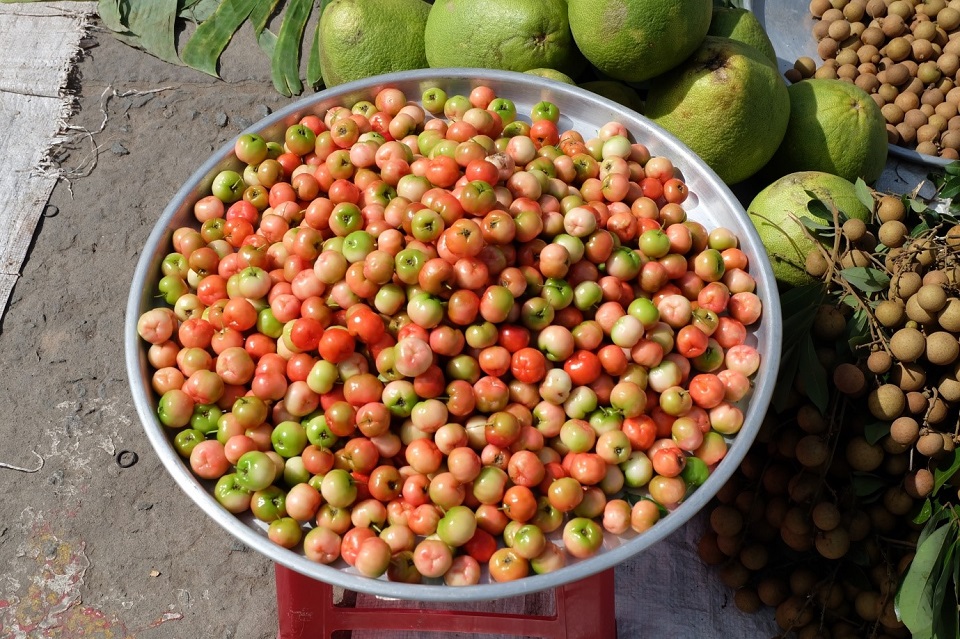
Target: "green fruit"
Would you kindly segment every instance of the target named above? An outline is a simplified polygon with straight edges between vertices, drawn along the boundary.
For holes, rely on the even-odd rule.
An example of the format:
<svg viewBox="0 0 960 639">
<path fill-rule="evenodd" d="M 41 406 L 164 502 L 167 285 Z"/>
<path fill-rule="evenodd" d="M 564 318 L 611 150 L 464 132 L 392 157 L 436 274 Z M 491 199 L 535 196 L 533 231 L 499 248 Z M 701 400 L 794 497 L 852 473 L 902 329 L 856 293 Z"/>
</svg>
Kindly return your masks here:
<svg viewBox="0 0 960 639">
<path fill-rule="evenodd" d="M 712 0 L 568 0 L 569 23 L 576 44 L 590 63 L 607 76 L 628 82 L 639 82 L 656 76 L 678 65 L 694 51 L 707 33 L 712 15 Z"/>
<path fill-rule="evenodd" d="M 762 54 L 752 47 L 730 39 L 707 36 L 701 45 L 682 65 L 651 81 L 645 107 L 645 115 L 677 137 L 696 153 L 728 184 L 734 184 L 751 176 L 768 162 L 779 146 L 787 127 L 790 103 L 785 83 L 779 73 Z"/>
<path fill-rule="evenodd" d="M 424 29 L 431 6 L 422 0 L 333 0 L 324 10 L 320 20 L 318 36 L 320 40 L 320 68 L 324 83 L 328 87 L 385 73 L 427 67 L 424 49 Z"/>
<path fill-rule="evenodd" d="M 707 35 L 729 38 L 752 46 L 768 57 L 776 68 L 778 62 L 774 47 L 762 25 L 753 13 L 749 10 L 738 8 L 715 7 Z"/>
<path fill-rule="evenodd" d="M 436 0 L 429 12 L 424 34 L 426 57 L 430 67 L 479 67 L 523 72 L 532 69 L 545 68 L 565 70 L 575 63 L 579 55 L 573 43 L 567 18 L 565 0 Z"/>
<path fill-rule="evenodd" d="M 854 84 L 835 79 L 813 78 L 792 85 L 787 89 L 790 100 L 790 117 L 785 136 L 771 163 L 771 169 L 782 175 L 791 172 L 813 170 L 831 173 L 852 181 L 860 178 L 869 183 L 874 182 L 881 174 L 886 164 L 888 147 L 885 119 L 879 107 L 868 94 Z"/>
<path fill-rule="evenodd" d="M 771 263 L 773 272 L 778 282 L 788 286 L 802 286 L 818 281 L 806 272 L 804 265 L 807 254 L 816 248 L 814 241 L 808 237 L 804 226 L 793 218 L 808 218 L 822 224 L 829 223 L 812 215 L 808 210 L 808 204 L 812 199 L 808 193 L 812 193 L 829 207 L 833 205 L 848 218 L 869 221 L 871 213 L 858 199 L 854 185 L 841 177 L 821 172 L 810 171 L 793 173 L 777 180 L 762 190 L 747 207 L 747 212 L 763 243 Z"/>
<path fill-rule="evenodd" d="M 538 76 L 572 85 L 577 83 L 568 75 L 555 69 L 545 68 L 527 69 L 525 73 Z"/>
<path fill-rule="evenodd" d="M 636 90 L 626 84 L 612 80 L 596 80 L 585 82 L 579 85 L 582 88 L 607 98 L 636 111 L 641 112 L 643 107 L 642 99 Z"/>
</svg>

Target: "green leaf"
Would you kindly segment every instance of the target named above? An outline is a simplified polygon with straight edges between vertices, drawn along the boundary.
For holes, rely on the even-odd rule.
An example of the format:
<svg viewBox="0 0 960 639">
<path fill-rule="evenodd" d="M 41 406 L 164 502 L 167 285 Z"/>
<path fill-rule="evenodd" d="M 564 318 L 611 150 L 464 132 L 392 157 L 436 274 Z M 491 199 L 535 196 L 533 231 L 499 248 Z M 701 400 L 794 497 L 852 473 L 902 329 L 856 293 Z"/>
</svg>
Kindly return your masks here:
<svg viewBox="0 0 960 639">
<path fill-rule="evenodd" d="M 960 176 L 960 161 L 954 161 L 943 168 L 944 172 L 949 175 Z"/>
<path fill-rule="evenodd" d="M 250 18 L 258 45 L 263 52 L 272 60 L 274 54 L 277 37 L 274 33 L 267 29 L 266 26 L 271 17 L 274 13 L 279 0 L 270 0 L 267 2 L 259 2 L 251 12 Z"/>
<path fill-rule="evenodd" d="M 236 32 L 247 19 L 254 7 L 258 4 L 259 0 L 223 0 L 212 17 L 200 24 L 184 48 L 183 59 L 188 66 L 218 78 L 217 64 L 222 53 Z"/>
<path fill-rule="evenodd" d="M 943 485 L 946 482 L 960 470 L 960 449 L 955 448 L 952 455 L 949 466 L 941 469 L 938 462 L 938 468 L 934 470 L 934 489 L 933 494 L 936 494 Z"/>
<path fill-rule="evenodd" d="M 933 616 L 933 634 L 940 639 L 954 639 L 958 636 L 956 632 L 957 622 L 957 612 L 955 606 L 944 607 L 945 598 L 952 576 L 952 565 L 956 548 L 956 539 L 952 543 L 948 543 L 941 563 L 942 567 L 940 573 L 933 590 L 933 595 L 931 604 L 932 610 L 940 612 Z"/>
<path fill-rule="evenodd" d="M 869 444 L 874 445 L 885 436 L 889 434 L 890 430 L 890 422 L 877 421 L 866 425 L 864 428 L 864 435 Z"/>
<path fill-rule="evenodd" d="M 207 20 L 213 15 L 220 4 L 221 0 L 192 0 L 181 7 L 179 17 L 189 20 L 198 24 Z"/>
<path fill-rule="evenodd" d="M 178 13 L 178 0 L 153 0 L 149 2 L 136 2 L 122 3 L 128 8 L 128 12 L 122 21 L 127 30 L 126 33 L 115 33 L 115 37 L 126 44 L 142 50 L 166 62 L 178 65 L 182 64 L 176 48 L 175 25 Z"/>
<path fill-rule="evenodd" d="M 299 71 L 301 49 L 304 30 L 312 10 L 313 0 L 291 0 L 287 6 L 278 36 L 272 60 L 272 76 L 274 87 L 285 96 L 299 95 L 303 89 Z"/>
<path fill-rule="evenodd" d="M 889 287 L 890 278 L 887 274 L 878 269 L 867 267 L 851 267 L 840 270 L 840 275 L 851 285 L 868 294 L 880 292 L 885 290 Z"/>
<path fill-rule="evenodd" d="M 845 332 L 846 336 L 846 343 L 852 352 L 858 347 L 869 343 L 872 339 L 868 325 L 868 316 L 865 310 L 861 308 L 857 308 L 846 324 Z"/>
<path fill-rule="evenodd" d="M 320 64 L 320 46 L 321 42 L 320 33 L 320 22 L 318 20 L 311 47 L 308 60 L 306 79 L 309 86 L 315 90 L 322 86 L 323 82 L 322 74 Z M 325 5 L 321 4 L 321 11 Z"/>
<path fill-rule="evenodd" d="M 875 204 L 871 190 L 867 185 L 863 179 L 858 177 L 855 183 L 855 192 L 858 200 L 871 212 L 874 210 Z"/>
<path fill-rule="evenodd" d="M 886 482 L 879 476 L 864 472 L 853 472 L 851 475 L 851 484 L 857 497 L 867 498 L 877 493 L 886 487 Z"/>
<path fill-rule="evenodd" d="M 918 224 L 911 229 L 910 234 L 911 237 L 916 237 L 928 230 L 930 227 L 927 222 L 923 221 Z"/>
<path fill-rule="evenodd" d="M 799 217 L 798 219 L 800 223 L 810 231 L 816 238 L 822 242 L 824 242 L 826 237 L 835 235 L 834 231 L 834 227 L 820 224 L 807 217 Z"/>
<path fill-rule="evenodd" d="M 829 396 L 826 372 L 817 357 L 814 344 L 811 335 L 808 333 L 801 338 L 798 367 L 804 371 L 803 381 L 806 394 L 811 401 L 822 413 L 826 413 Z"/>
<path fill-rule="evenodd" d="M 99 0 L 97 10 L 100 18 L 106 28 L 116 33 L 129 34 L 121 8 L 121 0 Z"/>
<path fill-rule="evenodd" d="M 917 514 L 912 520 L 913 523 L 917 525 L 921 525 L 927 522 L 932 515 L 933 509 L 931 500 L 928 497 L 924 502 Z"/>
<path fill-rule="evenodd" d="M 897 615 L 914 635 L 932 633 L 933 597 L 936 581 L 940 577 L 941 560 L 948 536 L 953 526 L 949 524 L 936 529 L 923 543 L 918 545 L 916 553 L 895 597 L 895 608 Z"/>
<path fill-rule="evenodd" d="M 804 192 L 810 199 L 807 204 L 807 211 L 814 216 L 830 223 L 830 227 L 833 228 L 833 223 L 834 217 L 831 208 L 814 193 L 808 190 Z"/>
</svg>

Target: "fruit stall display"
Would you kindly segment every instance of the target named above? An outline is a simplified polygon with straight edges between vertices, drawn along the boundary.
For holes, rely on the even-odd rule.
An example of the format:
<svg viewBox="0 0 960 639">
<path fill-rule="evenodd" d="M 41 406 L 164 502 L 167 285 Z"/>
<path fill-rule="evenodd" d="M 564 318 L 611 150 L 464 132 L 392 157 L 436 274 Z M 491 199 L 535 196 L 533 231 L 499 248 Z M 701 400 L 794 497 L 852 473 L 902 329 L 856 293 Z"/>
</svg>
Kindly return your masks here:
<svg viewBox="0 0 960 639">
<path fill-rule="evenodd" d="M 773 613 L 785 637 L 955 637 L 958 624 L 958 391 L 960 233 L 952 200 L 960 191 L 959 0 L 841 0 L 725 2 L 706 0 L 290 0 L 194 0 L 137 10 L 100 0 L 100 19 L 122 41 L 216 77 L 221 54 L 242 27 L 271 60 L 274 89 L 286 96 L 327 89 L 273 116 L 204 165 L 168 207 L 152 236 L 129 302 L 128 367 L 148 434 L 180 485 L 225 527 L 283 564 L 353 589 L 430 598 L 485 598 L 546 588 L 601 570 L 653 543 L 711 502 L 700 550 L 743 610 Z M 895 194 L 877 186 L 893 157 L 916 162 L 931 174 Z M 429 83 L 429 67 L 463 66 L 498 82 Z M 402 70 L 421 81 L 414 85 L 355 85 Z M 747 217 L 726 187 L 736 188 Z"/>
</svg>

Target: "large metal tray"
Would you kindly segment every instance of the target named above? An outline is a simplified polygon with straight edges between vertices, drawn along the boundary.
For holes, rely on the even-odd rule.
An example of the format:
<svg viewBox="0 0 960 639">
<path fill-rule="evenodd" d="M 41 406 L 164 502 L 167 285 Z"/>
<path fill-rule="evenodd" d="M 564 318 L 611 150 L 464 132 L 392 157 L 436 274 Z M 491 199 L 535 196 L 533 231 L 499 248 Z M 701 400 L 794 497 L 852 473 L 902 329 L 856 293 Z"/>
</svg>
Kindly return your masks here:
<svg viewBox="0 0 960 639">
<path fill-rule="evenodd" d="M 776 284 L 762 244 L 738 200 L 716 174 L 682 143 L 640 115 L 595 94 L 564 84 L 527 74 L 474 69 L 435 69 L 396 73 L 347 84 L 310 96 L 271 115 L 249 128 L 269 139 L 282 139 L 283 130 L 307 114 L 323 114 L 329 107 L 372 98 L 383 87 L 397 87 L 417 101 L 427 87 L 440 86 L 450 95 L 467 93 L 481 83 L 516 102 L 518 114 L 529 114 L 534 103 L 548 99 L 561 107 L 560 129 L 574 128 L 590 138 L 608 121 L 622 122 L 639 142 L 646 144 L 654 155 L 668 156 L 682 173 L 691 194 L 685 205 L 690 217 L 712 227 L 723 226 L 734 230 L 740 237 L 764 307 L 764 316 L 749 338 L 763 355 L 752 393 L 746 400 L 744 427 L 732 441 L 727 455 L 706 482 L 676 509 L 643 535 L 606 536 L 602 550 L 592 558 L 572 562 L 556 572 L 504 583 L 490 582 L 486 574 L 479 585 L 458 588 L 431 584 L 411 585 L 363 577 L 343 563 L 326 566 L 307 559 L 302 552 L 287 550 L 267 540 L 264 524 L 251 516 L 237 517 L 220 506 L 211 494 L 212 483 L 198 480 L 172 447 L 171 433 L 155 417 L 156 398 L 152 392 L 145 343 L 137 336 L 136 323 L 141 312 L 157 304 L 155 293 L 163 257 L 171 250 L 172 231 L 178 227 L 194 224 L 191 205 L 208 192 L 214 176 L 225 168 L 239 168 L 231 141 L 204 161 L 168 203 L 147 240 L 133 278 L 126 310 L 125 355 L 132 395 L 146 435 L 167 471 L 184 492 L 217 524 L 241 542 L 274 561 L 310 577 L 351 590 L 386 597 L 427 601 L 485 600 L 527 594 L 575 581 L 609 568 L 646 549 L 673 532 L 705 506 L 732 475 L 753 442 L 770 401 L 780 360 L 782 327 Z"/>
</svg>

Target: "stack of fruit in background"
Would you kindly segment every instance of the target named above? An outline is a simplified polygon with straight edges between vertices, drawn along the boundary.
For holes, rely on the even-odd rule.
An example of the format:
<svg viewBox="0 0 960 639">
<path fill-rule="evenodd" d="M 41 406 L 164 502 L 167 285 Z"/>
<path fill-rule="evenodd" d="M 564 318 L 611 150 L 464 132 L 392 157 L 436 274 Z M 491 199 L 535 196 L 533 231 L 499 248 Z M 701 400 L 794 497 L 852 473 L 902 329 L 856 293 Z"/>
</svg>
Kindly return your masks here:
<svg viewBox="0 0 960 639">
<path fill-rule="evenodd" d="M 848 79 L 870 94 L 882 109 L 890 142 L 929 155 L 954 160 L 960 158 L 960 119 L 957 108 L 960 103 L 960 89 L 956 88 L 957 73 L 960 68 L 960 42 L 957 38 L 960 26 L 960 3 L 956 0 L 928 0 L 924 2 L 910 2 L 903 0 L 812 0 L 809 11 L 817 20 L 813 32 L 817 40 L 817 53 L 824 63 L 818 68 L 812 58 L 799 59 L 790 75 L 795 79 L 806 77 Z"/>
</svg>

